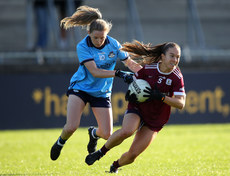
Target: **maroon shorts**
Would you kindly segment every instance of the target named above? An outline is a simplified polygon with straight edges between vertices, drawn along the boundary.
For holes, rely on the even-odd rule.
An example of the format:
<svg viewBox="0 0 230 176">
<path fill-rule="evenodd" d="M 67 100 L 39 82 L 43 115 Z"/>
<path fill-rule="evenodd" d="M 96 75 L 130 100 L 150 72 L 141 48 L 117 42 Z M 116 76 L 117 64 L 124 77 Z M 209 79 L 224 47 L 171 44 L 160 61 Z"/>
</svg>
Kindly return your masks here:
<svg viewBox="0 0 230 176">
<path fill-rule="evenodd" d="M 146 121 L 144 119 L 138 110 L 139 109 L 127 109 L 125 113 L 126 114 L 130 113 L 134 113 L 138 115 L 141 119 L 141 123 L 140 126 L 146 126 L 151 130 L 155 132 L 159 132 L 163 127 L 164 126 L 155 126 L 155 124 L 149 123 Z"/>
</svg>

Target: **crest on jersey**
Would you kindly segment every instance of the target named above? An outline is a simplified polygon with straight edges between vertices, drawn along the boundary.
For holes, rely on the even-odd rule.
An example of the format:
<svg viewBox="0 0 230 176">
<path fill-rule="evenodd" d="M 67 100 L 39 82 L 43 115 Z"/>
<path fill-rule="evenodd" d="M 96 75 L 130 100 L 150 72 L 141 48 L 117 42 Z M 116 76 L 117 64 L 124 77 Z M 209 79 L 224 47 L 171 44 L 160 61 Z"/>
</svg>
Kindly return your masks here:
<svg viewBox="0 0 230 176">
<path fill-rule="evenodd" d="M 172 84 L 172 80 L 168 78 L 166 81 L 166 85 L 171 85 Z"/>
<path fill-rule="evenodd" d="M 108 56 L 110 58 L 114 57 L 115 55 L 113 51 L 111 51 Z"/>
</svg>

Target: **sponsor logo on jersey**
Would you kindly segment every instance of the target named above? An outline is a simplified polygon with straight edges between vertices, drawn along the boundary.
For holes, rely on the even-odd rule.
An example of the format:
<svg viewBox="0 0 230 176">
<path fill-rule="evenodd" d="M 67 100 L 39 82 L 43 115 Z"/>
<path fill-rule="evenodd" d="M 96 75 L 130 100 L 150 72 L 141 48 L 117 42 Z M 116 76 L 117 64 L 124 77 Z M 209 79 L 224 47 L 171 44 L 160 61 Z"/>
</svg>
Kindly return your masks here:
<svg viewBox="0 0 230 176">
<path fill-rule="evenodd" d="M 105 57 L 105 53 L 98 53 L 100 61 L 101 60 L 105 60 L 106 56 Z"/>
<path fill-rule="evenodd" d="M 166 81 L 166 85 L 171 85 L 172 84 L 172 80 L 168 78 Z"/>
</svg>

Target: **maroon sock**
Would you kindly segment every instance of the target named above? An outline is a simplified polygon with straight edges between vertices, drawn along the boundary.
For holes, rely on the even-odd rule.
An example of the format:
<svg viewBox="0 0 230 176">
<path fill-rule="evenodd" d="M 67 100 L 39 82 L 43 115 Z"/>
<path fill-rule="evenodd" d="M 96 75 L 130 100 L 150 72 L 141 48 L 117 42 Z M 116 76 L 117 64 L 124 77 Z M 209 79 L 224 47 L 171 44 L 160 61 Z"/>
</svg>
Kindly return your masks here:
<svg viewBox="0 0 230 176">
<path fill-rule="evenodd" d="M 104 144 L 103 146 L 100 150 L 103 155 L 104 155 L 111 149 L 107 149 Z"/>
<path fill-rule="evenodd" d="M 118 162 L 118 160 L 113 162 L 113 166 L 116 168 L 119 168 L 120 166 Z"/>
</svg>

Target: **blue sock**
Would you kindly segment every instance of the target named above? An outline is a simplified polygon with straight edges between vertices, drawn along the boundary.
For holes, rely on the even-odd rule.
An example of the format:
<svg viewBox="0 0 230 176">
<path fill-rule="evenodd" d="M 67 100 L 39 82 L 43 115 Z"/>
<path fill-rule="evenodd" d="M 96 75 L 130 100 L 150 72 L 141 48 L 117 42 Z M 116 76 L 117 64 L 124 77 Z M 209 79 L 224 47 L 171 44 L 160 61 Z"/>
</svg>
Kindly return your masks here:
<svg viewBox="0 0 230 176">
<path fill-rule="evenodd" d="M 100 137 L 96 135 L 96 128 L 94 128 L 92 132 L 94 138 L 97 139 Z"/>
<path fill-rule="evenodd" d="M 63 146 L 65 144 L 66 140 L 62 139 L 61 136 L 58 138 L 58 144 L 61 144 Z"/>
</svg>

